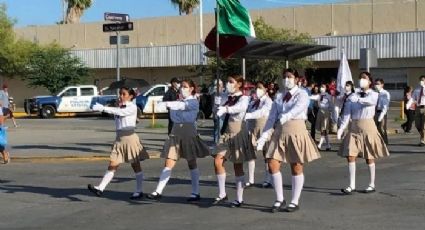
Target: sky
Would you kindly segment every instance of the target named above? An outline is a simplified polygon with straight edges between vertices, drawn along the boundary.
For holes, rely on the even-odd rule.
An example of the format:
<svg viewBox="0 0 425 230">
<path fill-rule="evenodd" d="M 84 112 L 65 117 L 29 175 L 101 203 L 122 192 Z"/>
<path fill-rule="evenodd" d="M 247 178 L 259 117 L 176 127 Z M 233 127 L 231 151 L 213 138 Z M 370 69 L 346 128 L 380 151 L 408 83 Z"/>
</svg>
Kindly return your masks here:
<svg viewBox="0 0 425 230">
<path fill-rule="evenodd" d="M 104 12 L 112 12 L 129 14 L 131 19 L 136 19 L 149 17 L 172 16 L 178 15 L 178 9 L 173 6 L 169 0 L 94 0 L 94 4 L 84 13 L 81 22 L 94 22 L 103 21 Z M 62 0 L 0 0 L 0 3 L 5 3 L 7 7 L 7 11 L 9 16 L 17 21 L 16 26 L 21 27 L 32 25 L 50 25 L 62 20 Z M 341 2 L 345 0 L 241 0 L 242 5 L 250 9 L 271 8 L 278 7 L 307 5 Z M 214 11 L 215 0 L 203 0 L 203 8 L 205 13 Z"/>
</svg>

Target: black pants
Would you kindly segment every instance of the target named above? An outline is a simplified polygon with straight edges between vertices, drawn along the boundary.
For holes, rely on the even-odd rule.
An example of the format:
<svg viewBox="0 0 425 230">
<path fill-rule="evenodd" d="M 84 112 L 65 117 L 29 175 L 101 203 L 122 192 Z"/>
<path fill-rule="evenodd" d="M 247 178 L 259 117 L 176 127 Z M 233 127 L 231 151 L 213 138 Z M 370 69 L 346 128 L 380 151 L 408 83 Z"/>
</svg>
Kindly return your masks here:
<svg viewBox="0 0 425 230">
<path fill-rule="evenodd" d="M 170 113 L 168 113 L 168 134 L 169 136 L 171 132 L 173 127 L 173 121 L 171 120 Z"/>
<path fill-rule="evenodd" d="M 310 133 L 312 138 L 315 140 L 316 128 L 316 122 L 317 118 L 318 108 L 312 108 L 314 109 L 309 108 L 308 111 L 308 121 L 310 122 L 311 126 Z"/>
<path fill-rule="evenodd" d="M 378 131 L 381 135 L 384 140 L 384 141 L 387 145 L 388 143 L 387 126 L 387 116 L 386 114 L 381 122 L 378 121 L 379 115 L 380 117 L 380 112 L 376 112 L 375 117 L 375 123 L 377 127 Z"/>
<path fill-rule="evenodd" d="M 413 110 L 405 110 L 405 114 L 407 118 L 407 121 L 401 125 L 404 131 L 406 132 L 410 132 L 412 128 L 413 123 L 415 119 L 415 111 Z"/>
</svg>

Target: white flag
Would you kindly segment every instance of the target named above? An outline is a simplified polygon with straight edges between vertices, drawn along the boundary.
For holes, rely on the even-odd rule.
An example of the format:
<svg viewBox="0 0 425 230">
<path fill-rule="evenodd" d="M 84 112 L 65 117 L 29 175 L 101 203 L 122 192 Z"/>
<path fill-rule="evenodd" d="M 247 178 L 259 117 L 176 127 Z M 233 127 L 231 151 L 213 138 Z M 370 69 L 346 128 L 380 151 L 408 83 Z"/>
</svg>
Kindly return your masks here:
<svg viewBox="0 0 425 230">
<path fill-rule="evenodd" d="M 347 59 L 345 52 L 342 49 L 342 55 L 338 71 L 337 80 L 337 88 L 338 92 L 343 93 L 344 93 L 345 90 L 344 90 L 346 82 L 349 81 L 353 81 L 351 72 Z"/>
</svg>

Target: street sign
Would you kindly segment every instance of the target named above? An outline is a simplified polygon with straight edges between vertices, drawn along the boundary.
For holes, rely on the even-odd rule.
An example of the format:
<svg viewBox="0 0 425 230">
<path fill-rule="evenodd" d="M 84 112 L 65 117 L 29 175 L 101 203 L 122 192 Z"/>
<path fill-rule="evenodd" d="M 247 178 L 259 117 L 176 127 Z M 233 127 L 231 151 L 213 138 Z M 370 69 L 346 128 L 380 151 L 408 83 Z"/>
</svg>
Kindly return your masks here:
<svg viewBox="0 0 425 230">
<path fill-rule="evenodd" d="M 129 36 L 127 35 L 121 35 L 120 38 L 120 44 L 129 44 Z M 116 45 L 117 43 L 117 36 L 110 36 L 109 42 L 110 40 L 110 45 Z"/>
<path fill-rule="evenodd" d="M 113 13 L 108 12 L 104 13 L 104 20 L 109 21 L 115 21 L 124 22 L 128 22 L 130 19 L 128 14 L 114 13 Z"/>
<path fill-rule="evenodd" d="M 122 23 L 117 23 L 103 24 L 103 32 L 107 32 L 124 31 L 132 31 L 133 29 L 133 22 L 124 22 Z"/>
</svg>

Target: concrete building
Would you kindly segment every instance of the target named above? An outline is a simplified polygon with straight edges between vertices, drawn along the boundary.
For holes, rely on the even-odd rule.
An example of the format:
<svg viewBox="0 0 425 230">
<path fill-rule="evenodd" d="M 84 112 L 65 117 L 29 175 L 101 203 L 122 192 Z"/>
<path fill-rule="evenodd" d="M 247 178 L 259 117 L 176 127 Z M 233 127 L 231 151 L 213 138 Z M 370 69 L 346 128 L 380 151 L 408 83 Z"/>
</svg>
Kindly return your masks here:
<svg viewBox="0 0 425 230">
<path fill-rule="evenodd" d="M 416 85 L 418 76 L 425 72 L 425 13 L 425 0 L 367 0 L 363 1 L 352 1 L 345 3 L 256 10 L 251 11 L 251 16 L 255 19 L 261 17 L 269 24 L 275 27 L 295 30 L 299 32 L 312 34 L 318 44 L 331 45 L 337 48 L 312 57 L 318 67 L 314 74 L 326 78 L 336 77 L 341 49 L 346 49 L 353 76 L 357 76 L 359 72 L 358 62 L 360 48 L 376 48 L 380 59 L 378 67 L 371 70 L 374 75 L 384 78 L 388 85 L 397 95 L 405 85 Z M 142 78 L 152 83 L 161 83 L 167 81 L 173 76 L 198 79 L 194 72 L 190 72 L 190 66 L 204 64 L 204 59 L 201 54 L 206 49 L 199 43 L 202 39 L 200 34 L 199 15 L 163 17 L 134 20 L 134 31 L 121 33 L 130 36 L 130 43 L 123 48 L 121 54 L 121 76 L 129 78 Z M 76 56 L 81 57 L 94 72 L 93 80 L 98 79 L 102 88 L 115 79 L 115 46 L 109 44 L 109 33 L 102 33 L 102 22 L 71 25 L 34 26 L 14 29 L 18 37 L 45 44 L 55 41 L 64 47 L 71 48 Z M 24 84 L 17 80 L 8 80 L 12 94 L 18 103 L 22 103 L 24 98 L 43 92 L 43 89 L 29 90 L 23 88 Z M 203 39 L 214 24 L 214 16 L 206 13 L 203 17 Z"/>
</svg>

